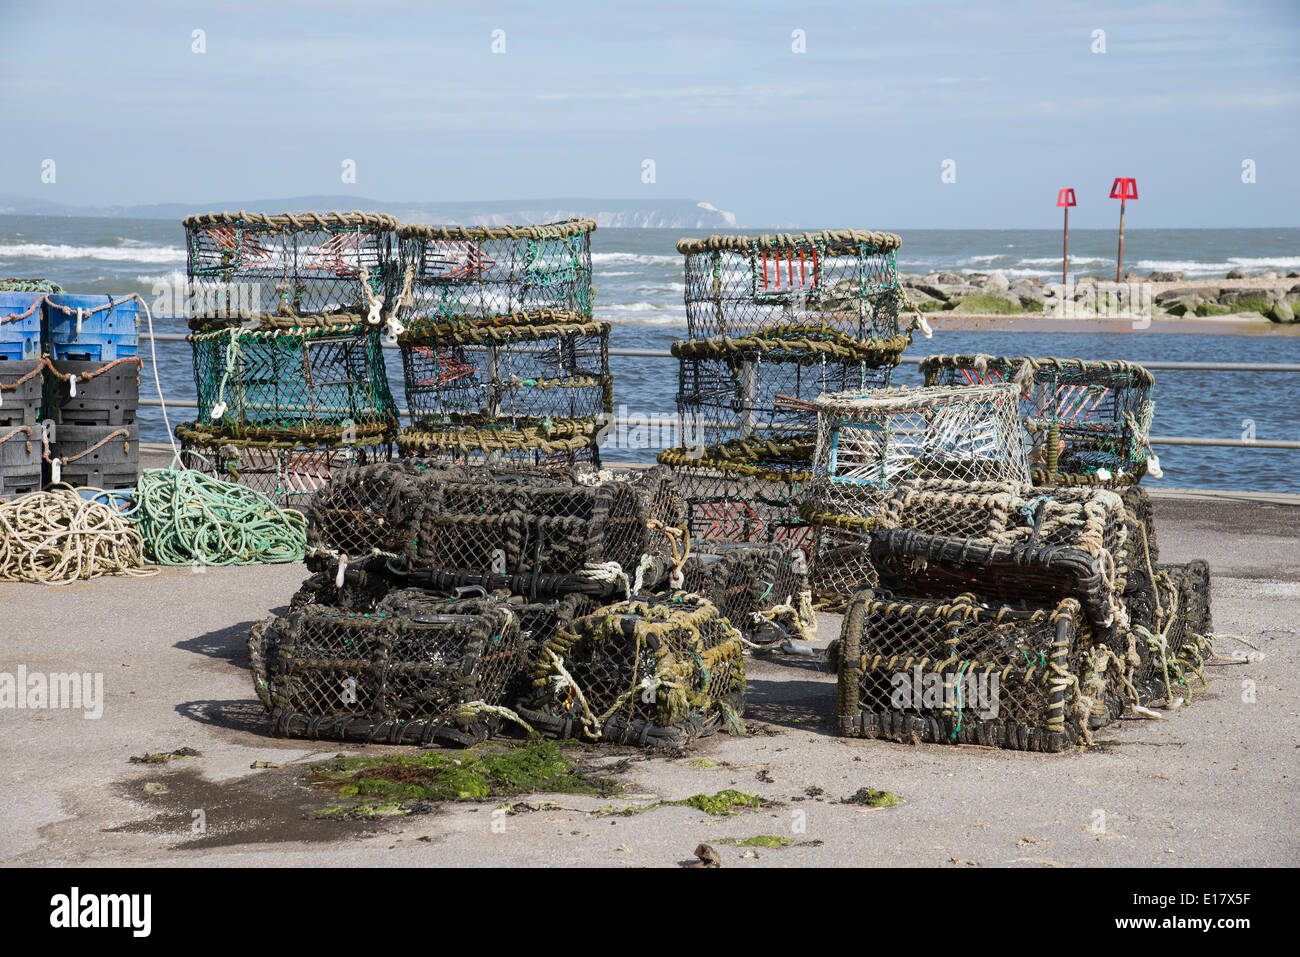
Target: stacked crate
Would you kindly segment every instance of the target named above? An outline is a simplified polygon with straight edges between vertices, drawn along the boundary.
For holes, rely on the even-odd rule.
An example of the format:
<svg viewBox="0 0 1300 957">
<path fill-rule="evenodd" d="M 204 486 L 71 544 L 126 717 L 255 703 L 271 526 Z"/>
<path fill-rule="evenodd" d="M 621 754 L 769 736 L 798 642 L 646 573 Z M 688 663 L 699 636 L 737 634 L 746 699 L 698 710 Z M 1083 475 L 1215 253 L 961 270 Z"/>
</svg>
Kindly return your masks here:
<svg viewBox="0 0 1300 957">
<path fill-rule="evenodd" d="M 564 467 L 580 461 L 598 462 L 597 432 L 614 410 L 608 358 L 609 323 L 593 321 L 590 236 L 597 224 L 588 218 L 535 226 L 477 227 L 405 226 L 401 232 L 403 275 L 410 283 L 409 301 L 404 300 L 403 331 L 399 334 L 410 423 L 400 434 L 397 445 L 404 453 L 446 463 L 489 461 Z"/>
<path fill-rule="evenodd" d="M 388 216 L 358 212 L 267 215 L 240 212 L 195 215 L 183 221 L 187 232 L 190 336 L 199 406 L 198 419 L 175 429 L 184 446 L 186 464 L 256 488 L 282 505 L 304 503 L 340 467 L 384 456 L 397 430 L 397 409 L 389 388 L 380 337 L 385 328 L 391 335 L 400 285 L 395 219 Z"/>
<path fill-rule="evenodd" d="M 659 460 L 673 468 L 687 505 L 691 534 L 696 539 L 762 543 L 785 542 L 804 551 L 815 566 L 818 530 L 799 513 L 816 439 L 816 397 L 822 393 L 887 387 L 911 335 L 899 325 L 903 299 L 894 256 L 902 240 L 889 233 L 851 230 L 754 237 L 726 236 L 681 240 L 676 247 L 685 257 L 687 339 L 672 346 L 679 363 L 678 409 L 682 433 L 693 443 L 660 453 Z"/>
</svg>

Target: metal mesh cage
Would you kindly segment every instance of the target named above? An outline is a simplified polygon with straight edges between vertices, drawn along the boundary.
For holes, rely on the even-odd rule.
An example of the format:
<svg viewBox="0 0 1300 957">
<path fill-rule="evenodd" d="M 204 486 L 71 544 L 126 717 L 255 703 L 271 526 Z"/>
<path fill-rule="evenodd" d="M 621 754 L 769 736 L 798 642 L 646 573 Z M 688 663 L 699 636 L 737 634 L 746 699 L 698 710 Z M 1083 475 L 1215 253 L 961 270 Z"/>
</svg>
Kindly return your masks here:
<svg viewBox="0 0 1300 957">
<path fill-rule="evenodd" d="M 723 729 L 741 734 L 745 686 L 741 636 L 708 600 L 680 591 L 670 598 L 624 601 L 575 620 L 542 649 L 533 680 L 530 701 L 516 710 L 535 728 L 551 737 L 570 737 L 667 749 L 681 749 L 698 737 Z"/>
<path fill-rule="evenodd" d="M 192 326 L 199 328 L 243 318 L 268 317 L 292 323 L 295 317 L 330 315 L 360 318 L 372 316 L 374 303 L 393 305 L 399 289 L 396 220 L 387 215 L 357 212 L 340 212 L 270 215 L 242 212 L 196 214 L 183 220 L 187 241 L 187 272 L 190 282 L 189 314 Z"/>
<path fill-rule="evenodd" d="M 227 438 L 297 440 L 305 444 L 321 444 L 395 435 L 398 426 L 396 406 L 390 391 L 378 331 L 364 326 L 324 325 L 251 330 L 234 327 L 190 334 L 200 422 L 219 428 Z"/>
<path fill-rule="evenodd" d="M 844 736 L 950 743 L 968 743 L 1036 751 L 1062 751 L 1090 738 L 1090 729 L 1103 725 L 1123 708 L 1122 691 L 1110 649 L 1094 643 L 1077 602 L 1067 598 L 1054 607 L 1028 610 L 1019 607 L 982 604 L 972 595 L 933 600 L 865 591 L 854 597 L 834 652 L 839 672 L 839 728 Z"/>
<path fill-rule="evenodd" d="M 888 339 L 898 335 L 902 296 L 894 256 L 902 241 L 896 235 L 872 231 L 844 230 L 754 237 L 726 236 L 679 240 L 676 250 L 685 255 L 685 299 L 689 339 L 740 338 L 774 326 L 793 324 L 830 327 L 855 340 Z"/>
<path fill-rule="evenodd" d="M 497 601 L 417 602 L 403 596 L 376 613 L 359 613 L 318 605 L 303 606 L 254 626 L 248 639 L 255 689 L 271 716 L 271 734 L 281 736 L 406 743 L 472 744 L 496 730 L 508 688 L 528 663 L 518 615 Z"/>
<path fill-rule="evenodd" d="M 590 236 L 596 225 L 593 219 L 581 218 L 534 226 L 476 227 L 403 226 L 400 232 L 403 269 L 412 276 L 411 303 L 403 318 L 416 333 L 425 322 L 448 320 L 471 325 L 497 322 L 520 323 L 535 313 L 561 313 L 576 321 L 591 318 L 592 304 Z"/>
<path fill-rule="evenodd" d="M 1011 382 L 1020 388 L 1020 412 L 1031 441 L 1029 460 L 1035 484 L 1134 484 L 1145 474 L 1150 453 L 1149 434 L 1154 405 L 1151 395 L 1154 383 L 1152 374 L 1140 365 L 1120 360 L 1100 361 L 1052 358 L 936 355 L 925 358 L 921 365 L 927 385 L 951 386 Z"/>
<path fill-rule="evenodd" d="M 408 433 L 439 433 L 466 427 L 477 429 L 537 427 L 547 439 L 591 433 L 597 416 L 613 412 L 613 388 L 608 355 L 609 323 L 556 321 L 465 329 L 449 325 L 424 325 L 399 336 L 411 425 Z"/>
<path fill-rule="evenodd" d="M 770 442 L 816 431 L 818 413 L 813 402 L 821 393 L 887 388 L 908 338 L 901 336 L 884 345 L 854 344 L 829 327 L 782 327 L 761 332 L 750 339 L 673 343 L 672 354 L 680 359 L 677 407 L 685 422 L 694 424 L 691 432 L 709 446 L 755 435 Z"/>
<path fill-rule="evenodd" d="M 808 577 L 807 557 L 803 551 L 791 545 L 714 542 L 700 542 L 692 551 L 683 568 L 682 590 L 704 596 L 753 646 L 774 647 L 789 641 L 811 637 L 816 623 Z"/>
<path fill-rule="evenodd" d="M 1017 388 L 1009 384 L 955 388 L 897 388 L 872 392 L 825 395 L 818 399 L 819 429 L 811 476 L 805 493 L 811 510 L 817 514 L 874 519 L 890 489 L 909 479 L 955 479 L 971 482 L 1029 482 L 1024 435 L 1016 405 Z"/>
</svg>

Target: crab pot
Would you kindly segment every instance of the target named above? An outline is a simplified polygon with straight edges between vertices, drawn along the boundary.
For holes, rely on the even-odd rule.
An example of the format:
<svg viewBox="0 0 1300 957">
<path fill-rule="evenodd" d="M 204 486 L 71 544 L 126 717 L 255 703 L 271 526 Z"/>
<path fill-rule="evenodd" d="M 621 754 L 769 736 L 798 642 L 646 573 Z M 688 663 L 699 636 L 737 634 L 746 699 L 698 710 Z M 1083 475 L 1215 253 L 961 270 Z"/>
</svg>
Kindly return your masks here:
<svg viewBox="0 0 1300 957">
<path fill-rule="evenodd" d="M 535 428 L 543 435 L 556 438 L 593 432 L 598 420 L 613 413 L 613 387 L 608 355 L 609 326 L 608 322 L 546 322 L 461 329 L 450 324 L 426 325 L 407 331 L 399 339 L 412 432 L 438 433 L 458 428 Z"/>
<path fill-rule="evenodd" d="M 0 499 L 8 499 L 31 492 L 40 491 L 42 487 L 42 448 L 40 427 L 35 425 L 18 424 L 10 426 L 0 426 Z"/>
<path fill-rule="evenodd" d="M 390 310 L 400 292 L 399 261 L 396 237 L 397 221 L 388 215 L 364 213 L 315 213 L 272 215 L 228 212 L 193 215 L 183 221 L 187 239 L 188 311 L 192 328 L 205 328 L 251 318 L 269 317 L 291 326 L 295 317 L 345 315 L 357 321 L 370 315 L 372 304 L 382 298 Z"/>
<path fill-rule="evenodd" d="M 728 621 L 751 643 L 762 646 L 777 646 L 788 640 L 801 640 L 816 623 L 812 607 L 806 556 L 801 550 L 786 544 L 699 542 L 684 565 L 682 590 L 697 594 L 711 602 Z"/>
<path fill-rule="evenodd" d="M 317 605 L 303 606 L 254 626 L 248 640 L 255 690 L 270 714 L 272 735 L 349 741 L 466 746 L 483 740 L 499 727 L 501 717 L 490 709 L 504 704 L 507 691 L 526 663 L 526 651 L 517 616 L 501 603 L 490 599 L 455 603 L 393 602 L 372 615 Z"/>
<path fill-rule="evenodd" d="M 866 393 L 827 394 L 819 398 L 819 432 L 806 496 L 814 513 L 874 519 L 890 490 L 905 480 L 953 479 L 968 482 L 1028 482 L 1024 435 L 1017 413 L 1015 386 L 1005 385 L 958 388 L 898 388 Z"/>
<path fill-rule="evenodd" d="M 721 730 L 740 732 L 745 690 L 743 647 L 740 635 L 709 601 L 681 591 L 668 599 L 635 599 L 601 608 L 594 614 L 578 618 L 542 648 L 531 687 L 531 696 L 515 710 L 534 728 L 548 736 L 672 750 L 682 749 L 698 738 Z"/>
<path fill-rule="evenodd" d="M 635 581 L 639 571 L 647 588 L 665 579 L 685 545 L 679 541 L 684 520 L 682 503 L 666 470 L 657 469 L 607 476 L 591 471 L 553 474 L 470 469 L 459 479 L 443 479 L 424 506 L 406 551 L 409 569 L 434 569 L 509 576 L 559 575 L 585 577 L 594 582 Z"/>
<path fill-rule="evenodd" d="M 975 383 L 1014 382 L 1020 389 L 1020 414 L 1030 438 L 1029 461 L 1035 484 L 1094 484 L 1118 486 L 1138 483 L 1146 472 L 1150 452 L 1149 433 L 1153 412 L 1153 375 L 1141 365 L 1118 360 L 1102 361 L 1049 358 L 940 355 L 926 358 L 921 366 L 927 385 L 963 386 Z"/>
<path fill-rule="evenodd" d="M 899 313 L 903 297 L 894 256 L 902 241 L 896 235 L 872 231 L 842 230 L 754 237 L 724 236 L 678 240 L 677 250 L 685 256 L 685 297 L 688 337 L 694 341 L 721 337 L 742 338 L 776 326 L 825 326 L 856 340 L 884 340 L 900 334 Z"/>
<path fill-rule="evenodd" d="M 1162 702 L 1168 705 L 1175 698 L 1187 701 L 1204 687 L 1203 671 L 1197 673 L 1208 650 L 1208 637 L 1212 630 L 1210 594 L 1210 571 L 1207 561 L 1197 560 L 1183 564 L 1166 564 L 1158 567 L 1153 588 L 1148 591 L 1131 592 L 1125 596 L 1134 628 L 1132 636 L 1133 650 L 1140 661 L 1134 681 L 1143 704 Z"/>
<path fill-rule="evenodd" d="M 412 277 L 410 306 L 402 312 L 402 320 L 416 330 L 429 321 L 437 324 L 447 321 L 464 326 L 523 323 L 545 316 L 580 322 L 591 318 L 593 293 L 590 242 L 595 220 L 579 218 L 536 226 L 471 227 L 403 226 L 400 233 L 403 275 Z"/>
<path fill-rule="evenodd" d="M 481 428 L 465 426 L 441 431 L 402 429 L 397 438 L 397 446 L 402 454 L 437 467 L 513 467 L 563 473 L 579 468 L 601 466 L 596 433 L 565 436 L 547 436 L 538 429 Z"/>
<path fill-rule="evenodd" d="M 734 440 L 717 446 L 665 450 L 658 455 L 658 462 L 670 466 L 685 505 L 688 525 L 693 540 L 713 542 L 784 543 L 811 553 L 813 533 L 799 512 L 807 478 L 811 443 L 809 436 L 798 436 L 776 442 Z"/>
<path fill-rule="evenodd" d="M 233 437 L 220 430 L 193 423 L 176 426 L 176 435 L 181 441 L 181 461 L 184 466 L 224 480 L 240 484 L 262 493 L 279 506 L 305 509 L 314 495 L 328 483 L 334 474 L 352 467 L 387 458 L 388 447 L 377 442 L 347 446 L 321 445 L 291 441 L 265 442 Z"/>
<path fill-rule="evenodd" d="M 707 445 L 754 437 L 772 442 L 789 436 L 816 432 L 817 423 L 816 399 L 821 393 L 886 388 L 908 339 L 901 336 L 886 344 L 853 343 L 827 327 L 800 330 L 788 327 L 742 341 L 725 339 L 673 343 L 672 354 L 679 359 L 678 412 L 696 440 Z"/>
<path fill-rule="evenodd" d="M 813 559 L 810 578 L 813 594 L 824 608 L 841 610 L 858 591 L 878 586 L 878 578 L 870 557 L 870 532 L 866 526 L 855 527 L 832 524 L 814 524 Z"/>
<path fill-rule="evenodd" d="M 1074 599 L 1065 599 L 1056 606 L 1027 610 L 1022 607 L 983 604 L 970 595 L 931 600 L 866 590 L 853 598 L 833 655 L 838 671 L 838 720 L 841 735 L 915 742 L 979 744 L 1019 750 L 1060 752 L 1090 739 L 1090 731 L 1107 723 L 1123 706 L 1116 668 L 1100 669 L 1087 623 Z"/>
<path fill-rule="evenodd" d="M 190 334 L 200 422 L 223 430 L 232 438 L 310 444 L 342 443 L 395 435 L 398 427 L 397 409 L 389 388 L 378 331 L 367 326 L 323 324 L 286 328 L 243 329 L 235 327 Z"/>
</svg>

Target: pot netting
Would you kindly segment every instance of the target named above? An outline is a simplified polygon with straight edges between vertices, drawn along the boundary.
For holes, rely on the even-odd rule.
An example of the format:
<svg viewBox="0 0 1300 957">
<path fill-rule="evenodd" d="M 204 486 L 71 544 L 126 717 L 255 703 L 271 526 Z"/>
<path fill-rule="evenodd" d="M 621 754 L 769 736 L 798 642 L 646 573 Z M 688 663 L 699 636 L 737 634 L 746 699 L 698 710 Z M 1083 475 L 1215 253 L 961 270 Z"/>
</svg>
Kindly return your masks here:
<svg viewBox="0 0 1300 957">
<path fill-rule="evenodd" d="M 819 399 L 819 431 L 806 497 L 814 516 L 848 516 L 861 519 L 875 518 L 890 490 L 902 482 L 916 479 L 1028 483 L 1024 433 L 1017 412 L 1015 386 L 1003 385 L 956 388 L 897 388 L 868 393 L 826 394 Z"/>
<path fill-rule="evenodd" d="M 829 523 L 813 525 L 814 541 L 810 582 L 813 594 L 822 609 L 837 610 L 844 608 L 853 595 L 865 588 L 874 588 L 879 582 L 870 557 L 871 534 L 865 526 L 844 525 Z"/>
<path fill-rule="evenodd" d="M 676 342 L 671 353 L 680 360 L 677 399 L 678 412 L 703 444 L 716 445 L 731 439 L 755 436 L 768 442 L 816 432 L 818 412 L 812 402 L 822 393 L 887 388 L 908 338 L 901 335 L 886 343 L 856 343 L 827 326 L 785 327 L 766 329 L 745 338 Z"/>
<path fill-rule="evenodd" d="M 400 290 L 395 219 L 387 215 L 355 212 L 269 215 L 243 212 L 197 214 L 182 221 L 186 232 L 191 324 L 195 329 L 259 316 L 291 324 L 295 317 L 333 315 L 380 321 L 378 308 L 387 303 L 391 311 Z"/>
<path fill-rule="evenodd" d="M 899 315 L 903 297 L 895 262 L 895 252 L 902 242 L 896 235 L 869 231 L 847 230 L 753 237 L 725 236 L 678 240 L 677 251 L 685 255 L 685 299 L 689 339 L 738 338 L 778 325 L 827 326 L 855 340 L 886 339 L 899 334 Z"/>
<path fill-rule="evenodd" d="M 1122 707 L 1121 684 L 1110 649 L 1094 644 L 1086 622 L 1073 598 L 1052 607 L 1027 610 L 1014 606 L 984 604 L 968 593 L 948 599 L 904 598 L 864 591 L 853 599 L 834 653 L 839 673 L 839 725 L 841 735 L 911 741 L 978 744 L 1030 751 L 1061 751 L 1090 738 L 1090 729 L 1103 725 Z"/>
<path fill-rule="evenodd" d="M 311 325 L 249 329 L 234 327 L 190 334 L 200 422 L 222 431 L 227 438 L 281 441 L 296 440 L 306 444 L 345 444 L 376 437 L 392 437 L 398 429 L 397 409 L 389 388 L 378 331 L 362 325 L 315 324 Z"/>
<path fill-rule="evenodd" d="M 488 737 L 509 714 L 505 708 L 506 695 L 519 672 L 527 668 L 525 643 L 517 614 L 497 601 L 421 602 L 403 594 L 389 597 L 376 613 L 358 613 L 326 606 L 306 605 L 254 626 L 250 633 L 249 646 L 256 692 L 270 713 L 272 735 L 370 742 L 469 745 Z"/>
<path fill-rule="evenodd" d="M 811 553 L 812 531 L 799 514 L 812 446 L 807 435 L 777 442 L 735 439 L 721 445 L 688 449 L 669 449 L 658 454 L 658 462 L 669 466 L 685 505 L 688 524 L 692 540 L 765 543 L 783 542 Z"/>
<path fill-rule="evenodd" d="M 670 598 L 636 599 L 612 605 L 574 621 L 543 648 L 533 678 L 530 701 L 516 710 L 531 726 L 547 735 L 678 750 L 697 738 L 721 730 L 741 734 L 745 684 L 741 636 L 708 600 L 680 591 Z"/>
<path fill-rule="evenodd" d="M 814 637 L 816 621 L 809 584 L 806 556 L 801 550 L 786 544 L 749 544 L 718 542 L 700 542 L 695 544 L 683 568 L 682 590 L 706 598 L 739 631 L 750 646 L 761 648 L 777 647 L 791 640 L 806 640 Z"/>
<path fill-rule="evenodd" d="M 464 426 L 437 432 L 405 429 L 397 436 L 396 444 L 402 453 L 439 466 L 501 466 L 531 468 L 557 472 L 571 471 L 575 467 L 600 466 L 597 427 L 593 423 L 588 434 L 550 436 L 539 426 L 520 429 Z"/>
<path fill-rule="evenodd" d="M 1161 702 L 1168 707 L 1187 702 L 1209 684 L 1203 666 L 1212 653 L 1210 638 L 1212 627 L 1209 566 L 1204 560 L 1189 563 L 1160 565 L 1156 571 L 1154 588 L 1125 595 L 1133 625 L 1130 636 L 1131 652 L 1138 663 L 1134 684 L 1143 704 Z"/>
<path fill-rule="evenodd" d="M 921 366 L 927 385 L 952 386 L 1012 382 L 1020 389 L 1020 412 L 1031 441 L 1029 460 L 1035 484 L 1134 484 L 1146 473 L 1150 452 L 1149 433 L 1154 407 L 1151 395 L 1154 380 L 1150 372 L 1138 364 L 1118 360 L 1106 361 L 1048 358 L 938 355 L 925 358 Z"/>
<path fill-rule="evenodd" d="M 305 508 L 315 494 L 327 485 L 335 474 L 350 468 L 387 457 L 388 448 L 377 440 L 344 447 L 287 441 L 280 442 L 230 438 L 222 431 L 197 422 L 177 425 L 175 432 L 181 443 L 181 462 L 183 466 L 223 480 L 237 483 L 261 492 L 281 507 Z"/>
<path fill-rule="evenodd" d="M 406 331 L 400 338 L 411 433 L 441 433 L 464 427 L 473 429 L 537 427 L 542 435 L 552 438 L 589 433 L 597 417 L 613 413 L 613 390 L 608 357 L 609 323 L 541 321 L 533 324 L 464 328 L 451 325 L 423 326 Z"/>
<path fill-rule="evenodd" d="M 470 325 L 517 321 L 533 313 L 549 311 L 568 314 L 576 321 L 591 318 L 592 302 L 590 236 L 596 225 L 595 220 L 581 218 L 536 226 L 472 227 L 404 226 L 401 230 L 401 253 L 405 271 L 412 275 L 411 304 L 403 319 L 416 329 L 424 320 L 451 320 Z"/>
</svg>

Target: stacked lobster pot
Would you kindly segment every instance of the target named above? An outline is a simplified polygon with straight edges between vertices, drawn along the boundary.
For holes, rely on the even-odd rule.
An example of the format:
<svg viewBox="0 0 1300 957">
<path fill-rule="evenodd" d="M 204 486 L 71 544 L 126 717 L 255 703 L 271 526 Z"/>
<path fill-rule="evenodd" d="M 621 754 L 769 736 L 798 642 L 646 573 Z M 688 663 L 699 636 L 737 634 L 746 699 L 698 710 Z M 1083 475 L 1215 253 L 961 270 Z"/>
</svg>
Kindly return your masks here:
<svg viewBox="0 0 1300 957">
<path fill-rule="evenodd" d="M 397 409 L 388 384 L 380 334 L 393 334 L 398 301 L 402 293 L 395 218 L 360 212 L 268 215 L 241 212 L 202 214 L 186 218 L 189 326 L 199 411 L 197 420 L 177 427 L 187 465 L 257 489 L 282 505 L 304 504 L 339 468 L 387 457 L 398 428 Z"/>
<path fill-rule="evenodd" d="M 399 336 L 410 422 L 397 439 L 402 453 L 441 463 L 506 462 L 563 469 L 580 461 L 599 464 L 598 431 L 614 410 L 608 352 L 610 324 L 592 319 L 590 236 L 596 225 L 592 219 L 574 219 L 545 225 L 514 227 L 457 227 L 403 226 L 400 236 L 405 275 L 411 276 L 410 299 L 401 316 L 405 327 Z"/>
<path fill-rule="evenodd" d="M 1132 486 L 1119 492 L 1094 486 L 1034 486 L 1029 483 L 1028 440 L 1017 417 L 1018 386 L 1005 383 L 823 397 L 825 416 L 809 501 L 844 520 L 855 518 L 866 550 L 846 588 L 853 591 L 840 639 L 830 654 L 839 671 L 839 722 L 842 735 L 975 744 L 1054 752 L 1091 741 L 1091 732 L 1125 712 L 1147 714 L 1158 700 L 1173 707 L 1198 689 L 1191 683 L 1209 644 L 1208 574 L 1204 565 L 1158 567 L 1151 504 L 1146 492 Z"/>
<path fill-rule="evenodd" d="M 818 530 L 799 513 L 816 443 L 817 410 L 814 401 L 820 393 L 886 388 L 912 335 L 899 324 L 904 295 L 897 277 L 895 254 L 901 242 L 895 234 L 856 230 L 753 237 L 728 236 L 681 240 L 676 247 L 685 257 L 685 298 L 689 339 L 672 346 L 679 363 L 678 408 L 683 446 L 660 453 L 659 461 L 672 467 L 687 505 L 689 526 L 699 548 L 714 542 L 753 543 L 797 549 L 809 567 L 819 562 Z"/>
<path fill-rule="evenodd" d="M 1029 460 L 1035 485 L 1096 485 L 1115 487 L 1137 484 L 1146 473 L 1161 478 L 1158 458 L 1151 452 L 1149 434 L 1153 411 L 1153 375 L 1141 365 L 1121 360 L 1096 361 L 1072 359 L 970 355 L 934 355 L 920 363 L 927 385 L 956 386 L 985 383 L 1013 382 L 1020 388 L 1020 414 L 1031 440 Z"/>
<path fill-rule="evenodd" d="M 619 475 L 580 467 L 565 471 L 506 465 L 442 466 L 406 459 L 356 468 L 337 476 L 310 502 L 307 563 L 313 573 L 292 600 L 290 613 L 254 626 L 249 642 L 255 683 L 276 735 L 466 746 L 510 727 L 557 736 L 677 748 L 704 733 L 737 726 L 743 703 L 742 637 L 708 598 L 682 591 L 688 560 L 682 505 L 670 478 L 662 468 Z"/>
</svg>

